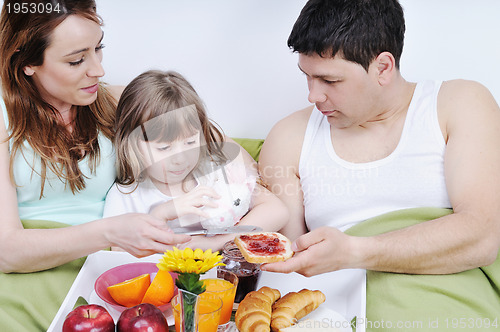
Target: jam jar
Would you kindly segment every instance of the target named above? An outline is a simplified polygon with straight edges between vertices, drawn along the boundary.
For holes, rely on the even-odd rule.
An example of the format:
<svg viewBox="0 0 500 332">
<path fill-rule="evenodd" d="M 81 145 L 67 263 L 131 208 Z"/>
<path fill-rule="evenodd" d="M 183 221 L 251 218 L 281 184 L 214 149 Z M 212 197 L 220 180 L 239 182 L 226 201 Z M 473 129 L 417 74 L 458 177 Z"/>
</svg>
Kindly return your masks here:
<svg viewBox="0 0 500 332">
<path fill-rule="evenodd" d="M 256 290 L 257 284 L 261 273 L 260 264 L 256 264 L 247 262 L 234 242 L 235 241 L 230 241 L 224 244 L 222 251 L 223 259 L 222 261 L 226 266 L 218 266 L 217 270 L 226 270 L 235 273 L 239 279 L 234 302 L 238 303 L 250 292 Z"/>
</svg>

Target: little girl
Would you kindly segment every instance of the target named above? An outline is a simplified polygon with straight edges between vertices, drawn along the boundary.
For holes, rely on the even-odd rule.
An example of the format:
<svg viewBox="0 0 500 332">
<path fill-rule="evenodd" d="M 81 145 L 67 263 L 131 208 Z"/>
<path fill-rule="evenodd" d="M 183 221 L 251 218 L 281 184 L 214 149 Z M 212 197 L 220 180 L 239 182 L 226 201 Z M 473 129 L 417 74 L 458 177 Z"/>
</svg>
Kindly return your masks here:
<svg viewBox="0 0 500 332">
<path fill-rule="evenodd" d="M 116 184 L 108 191 L 104 211 L 105 217 L 126 213 L 148 213 L 165 220 L 169 227 L 210 228 L 231 226 L 237 223 L 259 226 L 266 231 L 277 231 L 284 226 L 288 218 L 287 207 L 275 196 L 256 182 L 256 165 L 248 153 L 233 141 L 225 137 L 207 116 L 203 103 L 190 83 L 179 73 L 150 70 L 136 77 L 125 89 L 118 103 L 115 141 L 118 169 Z M 219 250 L 224 243 L 234 238 L 234 233 L 210 237 L 194 236 L 191 241 L 182 246 L 197 248 Z"/>
</svg>

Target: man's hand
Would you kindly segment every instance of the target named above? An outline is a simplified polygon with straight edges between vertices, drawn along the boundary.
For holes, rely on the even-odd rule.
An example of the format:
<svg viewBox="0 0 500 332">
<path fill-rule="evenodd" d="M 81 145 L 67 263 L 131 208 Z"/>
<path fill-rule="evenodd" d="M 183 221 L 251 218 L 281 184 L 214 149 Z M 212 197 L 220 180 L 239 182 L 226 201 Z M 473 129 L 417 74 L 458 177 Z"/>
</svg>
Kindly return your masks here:
<svg viewBox="0 0 500 332">
<path fill-rule="evenodd" d="M 292 244 L 292 250 L 296 252 L 293 257 L 283 262 L 264 264 L 261 267 L 262 270 L 267 271 L 285 273 L 296 272 L 307 277 L 323 273 L 352 267 L 348 265 L 352 252 L 350 249 L 352 246 L 351 237 L 332 227 L 321 227 L 303 235 L 298 238 Z"/>
</svg>

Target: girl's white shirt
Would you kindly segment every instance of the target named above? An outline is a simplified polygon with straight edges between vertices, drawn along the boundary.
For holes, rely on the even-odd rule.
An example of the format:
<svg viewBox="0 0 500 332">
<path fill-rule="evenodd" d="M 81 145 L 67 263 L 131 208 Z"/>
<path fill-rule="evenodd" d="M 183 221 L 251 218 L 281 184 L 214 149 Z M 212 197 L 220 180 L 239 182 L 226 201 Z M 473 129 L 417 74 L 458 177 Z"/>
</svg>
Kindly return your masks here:
<svg viewBox="0 0 500 332">
<path fill-rule="evenodd" d="M 239 157 L 224 166 L 226 177 L 222 174 L 222 169 L 211 162 L 204 163 L 193 175 L 198 185 L 212 187 L 222 197 L 217 201 L 219 208 L 203 208 L 211 216 L 207 219 L 202 219 L 196 215 L 189 215 L 183 216 L 178 219 L 167 221 L 170 228 L 190 226 L 208 228 L 233 226 L 247 213 L 250 207 L 252 193 L 255 187 L 256 176 L 246 170 Z M 140 183 L 126 186 L 114 184 L 107 194 L 103 218 L 129 213 L 149 213 L 156 207 L 175 198 L 162 193 L 148 177 Z"/>
</svg>

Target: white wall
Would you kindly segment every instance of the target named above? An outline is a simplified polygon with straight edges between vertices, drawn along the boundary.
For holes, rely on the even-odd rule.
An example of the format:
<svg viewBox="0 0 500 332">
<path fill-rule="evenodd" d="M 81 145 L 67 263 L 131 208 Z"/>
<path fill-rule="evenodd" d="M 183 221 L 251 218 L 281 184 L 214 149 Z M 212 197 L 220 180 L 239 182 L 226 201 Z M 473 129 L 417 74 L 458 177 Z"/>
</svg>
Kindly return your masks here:
<svg viewBox="0 0 500 332">
<path fill-rule="evenodd" d="M 297 57 L 285 45 L 292 26 L 306 0 L 175 0 L 98 0 L 98 11 L 105 21 L 104 54 L 105 80 L 114 84 L 126 84 L 136 75 L 149 68 L 173 69 L 179 71 L 192 83 L 206 103 L 209 114 L 223 129 L 230 136 L 262 138 L 266 136 L 274 123 L 287 114 L 307 106 L 307 88 L 305 80 L 297 68 Z"/>
<path fill-rule="evenodd" d="M 206 103 L 210 116 L 217 121 L 229 136 L 250 137 L 265 137 L 275 122 L 286 115 L 308 105 L 305 79 L 296 67 L 297 57 L 285 45 L 293 24 L 306 0 L 123 0 L 98 0 L 98 9 L 105 21 L 105 56 L 106 80 L 115 84 L 126 84 L 136 75 L 149 68 L 175 69 L 185 75 L 193 84 Z M 498 79 L 500 71 L 500 0 L 400 0 L 405 12 L 407 27 L 405 46 L 401 62 L 401 71 L 406 78 L 413 81 L 429 78 L 443 79 L 464 78 L 480 81 L 491 90 L 496 99 L 500 102 L 500 84 Z"/>
<path fill-rule="evenodd" d="M 242 137 L 265 137 L 275 122 L 286 115 L 308 105 L 305 79 L 296 67 L 297 57 L 287 48 L 286 42 L 293 23 L 307 0 L 97 0 L 98 10 L 105 22 L 104 54 L 105 78 L 109 83 L 126 85 L 133 77 L 150 68 L 171 69 L 179 71 L 189 79 L 206 103 L 210 116 L 219 123 L 228 135 Z M 500 18 L 500 0 L 401 0 L 407 23 L 406 41 L 401 63 L 401 71 L 406 78 L 412 81 L 430 78 L 442 79 L 465 78 L 479 81 L 489 88 L 498 102 L 500 102 Z"/>
<path fill-rule="evenodd" d="M 500 104 L 500 83 L 499 79 L 500 69 L 500 0 L 400 0 L 405 12 L 407 30 L 404 49 L 401 64 L 401 71 L 408 80 L 416 80 L 424 78 L 446 79 L 464 78 L 478 81 L 488 87 Z"/>
</svg>

